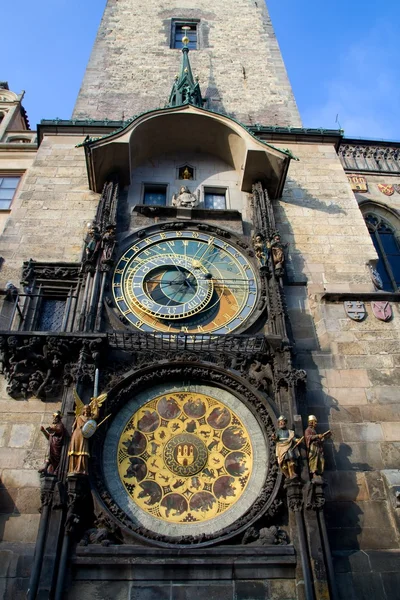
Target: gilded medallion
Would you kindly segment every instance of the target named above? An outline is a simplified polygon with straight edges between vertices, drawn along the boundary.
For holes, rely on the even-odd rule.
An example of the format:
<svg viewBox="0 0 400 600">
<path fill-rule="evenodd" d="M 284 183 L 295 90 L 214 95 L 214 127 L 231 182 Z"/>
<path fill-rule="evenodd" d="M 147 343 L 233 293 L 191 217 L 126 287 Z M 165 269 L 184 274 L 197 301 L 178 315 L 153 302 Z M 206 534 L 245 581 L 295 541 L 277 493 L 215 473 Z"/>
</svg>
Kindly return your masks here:
<svg viewBox="0 0 400 600">
<path fill-rule="evenodd" d="M 120 480 L 132 500 L 140 509 L 154 518 L 172 523 L 187 524 L 208 521 L 228 511 L 241 497 L 245 491 L 253 469 L 253 450 L 249 435 L 242 420 L 234 411 L 217 399 L 204 393 L 179 391 L 162 394 L 142 405 L 129 419 L 120 436 L 118 444 L 118 471 Z"/>
</svg>

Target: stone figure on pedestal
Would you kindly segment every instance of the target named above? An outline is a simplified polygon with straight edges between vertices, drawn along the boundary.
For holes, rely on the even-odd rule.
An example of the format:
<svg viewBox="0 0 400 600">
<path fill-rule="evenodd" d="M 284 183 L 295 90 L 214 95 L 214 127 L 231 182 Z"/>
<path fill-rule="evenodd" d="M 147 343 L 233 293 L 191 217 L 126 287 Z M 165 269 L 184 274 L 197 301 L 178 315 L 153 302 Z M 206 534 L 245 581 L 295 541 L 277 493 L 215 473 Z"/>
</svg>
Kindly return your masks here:
<svg viewBox="0 0 400 600">
<path fill-rule="evenodd" d="M 57 475 L 61 458 L 61 455 L 64 439 L 66 435 L 66 430 L 61 419 L 62 416 L 60 411 L 53 413 L 53 424 L 47 427 L 41 426 L 41 431 L 49 442 L 44 466 L 38 471 L 43 475 Z"/>
<path fill-rule="evenodd" d="M 329 430 L 322 434 L 318 434 L 316 430 L 317 418 L 313 415 L 308 416 L 308 426 L 305 432 L 305 442 L 307 450 L 307 454 L 310 473 L 313 479 L 321 477 L 324 471 L 325 461 L 324 456 L 323 443 L 326 438 L 331 436 L 331 431 Z"/>
<path fill-rule="evenodd" d="M 88 475 L 88 467 L 90 455 L 89 448 L 89 439 L 94 433 L 97 427 L 96 419 L 98 419 L 100 407 L 108 395 L 104 394 L 92 399 L 88 405 L 84 405 L 80 399 L 76 391 L 74 390 L 75 401 L 76 405 L 75 412 L 75 419 L 72 429 L 72 434 L 68 454 L 69 459 L 68 472 L 68 476 L 76 474 L 83 475 Z"/>
<path fill-rule="evenodd" d="M 278 419 L 278 428 L 274 437 L 276 442 L 276 454 L 279 466 L 285 477 L 292 479 L 297 477 L 296 470 L 299 457 L 299 452 L 297 448 L 303 438 L 297 439 L 294 431 L 287 428 L 287 418 L 282 415 Z"/>
<path fill-rule="evenodd" d="M 282 243 L 281 238 L 279 232 L 276 232 L 273 236 L 272 240 L 269 243 L 269 247 L 271 250 L 272 259 L 274 266 L 275 273 L 279 276 L 283 275 L 284 271 L 284 265 L 285 259 L 284 248 L 286 248 L 287 244 Z"/>
<path fill-rule="evenodd" d="M 199 203 L 199 190 L 196 195 L 192 193 L 187 186 L 181 186 L 180 190 L 178 194 L 174 194 L 172 198 L 172 205 L 176 207 L 188 208 L 192 208 L 196 207 Z"/>
<path fill-rule="evenodd" d="M 266 243 L 263 237 L 260 233 L 256 233 L 253 239 L 253 246 L 256 258 L 257 258 L 261 267 L 266 266 L 268 261 L 269 251 Z"/>
</svg>

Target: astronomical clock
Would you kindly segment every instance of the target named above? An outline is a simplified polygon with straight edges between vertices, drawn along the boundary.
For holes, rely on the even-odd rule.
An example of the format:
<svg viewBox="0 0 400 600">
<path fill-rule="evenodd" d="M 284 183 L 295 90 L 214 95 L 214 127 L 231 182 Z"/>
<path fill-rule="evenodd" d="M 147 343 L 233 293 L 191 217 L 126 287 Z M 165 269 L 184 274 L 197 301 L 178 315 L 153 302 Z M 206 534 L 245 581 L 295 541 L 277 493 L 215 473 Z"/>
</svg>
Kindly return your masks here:
<svg viewBox="0 0 400 600">
<path fill-rule="evenodd" d="M 174 230 L 160 230 L 149 228 L 142 237 L 137 236 L 119 258 L 112 278 L 112 293 L 116 308 L 125 321 L 138 330 L 148 332 L 202 334 L 227 334 L 243 330 L 249 323 L 255 311 L 259 294 L 259 286 L 255 267 L 239 246 L 232 241 L 204 231 L 194 229 Z"/>
<path fill-rule="evenodd" d="M 143 340 L 152 339 L 154 354 L 109 392 L 108 407 L 112 417 L 106 427 L 98 431 L 94 439 L 95 453 L 94 476 L 101 501 L 126 530 L 160 545 L 200 543 L 207 544 L 234 536 L 243 531 L 273 504 L 280 478 L 276 465 L 272 439 L 274 414 L 264 397 L 236 371 L 224 369 L 220 360 L 203 360 L 201 351 L 205 341 L 211 346 L 216 339 L 239 335 L 249 329 L 259 319 L 262 290 L 259 265 L 250 248 L 232 234 L 209 226 L 196 227 L 191 224 L 182 228 L 169 224 L 142 229 L 128 238 L 122 247 L 111 274 L 108 305 L 112 318 L 118 317 L 125 336 L 143 334 Z M 156 353 L 157 343 L 161 349 L 165 340 L 181 340 L 183 335 L 193 352 Z"/>
</svg>

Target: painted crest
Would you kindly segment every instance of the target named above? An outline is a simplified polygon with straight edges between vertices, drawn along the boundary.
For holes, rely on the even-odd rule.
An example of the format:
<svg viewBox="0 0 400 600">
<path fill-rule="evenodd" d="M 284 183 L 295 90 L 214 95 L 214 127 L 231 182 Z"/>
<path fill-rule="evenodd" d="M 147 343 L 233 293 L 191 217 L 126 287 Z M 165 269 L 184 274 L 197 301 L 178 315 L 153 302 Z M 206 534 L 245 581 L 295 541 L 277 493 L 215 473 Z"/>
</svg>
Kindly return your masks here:
<svg viewBox="0 0 400 600">
<path fill-rule="evenodd" d="M 374 316 L 378 319 L 386 322 L 390 320 L 392 316 L 392 309 L 390 304 L 386 301 L 372 301 L 371 306 Z"/>
<path fill-rule="evenodd" d="M 362 321 L 366 315 L 365 306 L 362 301 L 345 301 L 344 304 L 345 311 L 348 317 L 355 321 Z"/>
<path fill-rule="evenodd" d="M 385 184 L 378 184 L 378 189 L 384 194 L 388 196 L 390 196 L 394 194 L 394 187 L 393 185 Z"/>
<path fill-rule="evenodd" d="M 83 425 L 82 429 L 82 433 L 83 437 L 87 439 L 91 437 L 92 437 L 95 432 L 97 427 L 97 423 L 94 419 L 90 419 Z"/>
<path fill-rule="evenodd" d="M 393 187 L 395 191 L 399 194 L 400 194 L 400 185 L 398 184 L 394 184 Z"/>
<path fill-rule="evenodd" d="M 364 176 L 352 175 L 348 175 L 348 180 L 350 184 L 352 190 L 356 192 L 367 192 L 368 190 L 368 185 L 365 177 Z"/>
</svg>

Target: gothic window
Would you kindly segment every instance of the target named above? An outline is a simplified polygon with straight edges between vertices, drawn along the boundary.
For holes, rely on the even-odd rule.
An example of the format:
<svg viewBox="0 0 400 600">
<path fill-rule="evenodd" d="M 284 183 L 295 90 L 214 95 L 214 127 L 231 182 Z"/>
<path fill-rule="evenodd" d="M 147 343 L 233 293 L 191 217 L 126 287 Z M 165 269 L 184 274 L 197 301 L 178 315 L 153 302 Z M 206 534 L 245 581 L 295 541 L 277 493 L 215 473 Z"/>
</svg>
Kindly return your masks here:
<svg viewBox="0 0 400 600">
<path fill-rule="evenodd" d="M 19 176 L 15 177 L 11 176 L 0 176 L 0 210 L 7 210 L 9 209 L 16 190 L 20 180 Z"/>
<path fill-rule="evenodd" d="M 189 49 L 198 49 L 198 21 L 190 20 L 186 21 L 182 20 L 172 20 L 171 43 L 171 48 L 181 49 L 183 46 L 182 38 L 187 35 L 189 42 L 187 45 Z"/>
<path fill-rule="evenodd" d="M 144 185 L 143 202 L 144 206 L 145 205 L 166 206 L 167 194 L 167 185 Z"/>
<path fill-rule="evenodd" d="M 204 194 L 204 207 L 207 209 L 211 209 L 222 210 L 226 209 L 226 190 L 211 190 L 205 189 Z"/>
<path fill-rule="evenodd" d="M 396 292 L 400 290 L 400 247 L 399 240 L 396 236 L 394 227 L 387 223 L 383 218 L 376 214 L 371 213 L 367 213 L 364 217 L 374 245 L 379 257 L 377 268 L 383 282 L 383 289 L 386 291 L 394 291 Z"/>
</svg>

